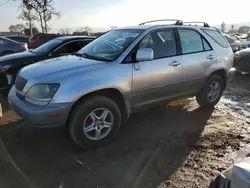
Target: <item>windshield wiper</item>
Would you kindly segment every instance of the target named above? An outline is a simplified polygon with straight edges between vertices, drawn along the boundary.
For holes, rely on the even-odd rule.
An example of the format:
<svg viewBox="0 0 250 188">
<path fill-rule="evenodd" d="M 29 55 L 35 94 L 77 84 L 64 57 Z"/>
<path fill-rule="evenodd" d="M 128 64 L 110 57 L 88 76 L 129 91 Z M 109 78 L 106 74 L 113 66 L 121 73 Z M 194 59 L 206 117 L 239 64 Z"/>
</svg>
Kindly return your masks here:
<svg viewBox="0 0 250 188">
<path fill-rule="evenodd" d="M 90 55 L 86 53 L 81 54 L 79 53 L 75 53 L 74 55 L 81 57 L 88 58 L 86 59 L 91 59 L 101 61 L 111 61 L 108 59 L 99 57 Z"/>
</svg>

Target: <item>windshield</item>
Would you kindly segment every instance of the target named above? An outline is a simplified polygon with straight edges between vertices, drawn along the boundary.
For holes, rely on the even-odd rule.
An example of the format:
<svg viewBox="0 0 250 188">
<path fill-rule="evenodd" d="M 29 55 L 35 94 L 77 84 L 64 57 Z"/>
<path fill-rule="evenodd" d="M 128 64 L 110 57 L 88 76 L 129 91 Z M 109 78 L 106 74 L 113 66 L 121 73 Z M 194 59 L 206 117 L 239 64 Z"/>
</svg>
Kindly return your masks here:
<svg viewBox="0 0 250 188">
<path fill-rule="evenodd" d="M 117 59 L 132 43 L 144 30 L 126 29 L 122 29 L 120 30 L 114 30 L 107 33 L 101 36 L 92 42 L 90 43 L 78 52 L 77 54 L 80 54 L 87 58 L 98 60 L 107 61 L 113 61 Z"/>
<path fill-rule="evenodd" d="M 41 54 L 50 53 L 51 51 L 52 50 L 62 42 L 59 40 L 58 40 L 54 39 L 56 40 L 51 40 L 37 48 L 31 51 L 38 54 Z"/>
</svg>

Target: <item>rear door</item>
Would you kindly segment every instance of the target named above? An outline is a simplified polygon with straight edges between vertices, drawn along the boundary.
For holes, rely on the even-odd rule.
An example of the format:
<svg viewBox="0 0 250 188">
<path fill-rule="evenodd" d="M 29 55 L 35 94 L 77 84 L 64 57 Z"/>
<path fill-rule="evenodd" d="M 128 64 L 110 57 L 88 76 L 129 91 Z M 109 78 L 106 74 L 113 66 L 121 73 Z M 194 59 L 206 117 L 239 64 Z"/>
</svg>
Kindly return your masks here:
<svg viewBox="0 0 250 188">
<path fill-rule="evenodd" d="M 205 81 L 206 77 L 205 73 L 206 69 L 213 67 L 216 68 L 217 64 L 217 60 L 215 51 L 213 50 L 211 46 L 205 38 L 197 31 L 193 29 L 189 28 L 180 28 L 179 27 L 178 32 L 180 39 L 182 55 L 183 65 L 183 94 L 190 94 L 197 93 L 202 87 Z"/>
</svg>

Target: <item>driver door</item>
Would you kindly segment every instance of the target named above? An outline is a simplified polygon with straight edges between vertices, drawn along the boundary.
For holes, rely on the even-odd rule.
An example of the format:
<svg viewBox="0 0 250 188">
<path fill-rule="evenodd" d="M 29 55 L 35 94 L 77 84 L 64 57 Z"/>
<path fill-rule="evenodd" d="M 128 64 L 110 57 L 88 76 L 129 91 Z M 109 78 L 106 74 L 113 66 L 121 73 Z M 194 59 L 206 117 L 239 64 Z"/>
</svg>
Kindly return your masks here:
<svg viewBox="0 0 250 188">
<path fill-rule="evenodd" d="M 167 29 L 163 30 L 155 31 L 146 36 L 139 44 L 139 48 L 149 48 L 153 49 L 154 54 L 154 58 L 152 61 L 138 62 L 133 64 L 133 82 L 132 86 L 133 90 L 133 105 L 135 108 L 157 103 L 167 99 L 173 98 L 179 95 L 181 91 L 182 71 L 182 59 L 178 52 L 177 47 L 176 35 L 174 29 Z"/>
</svg>

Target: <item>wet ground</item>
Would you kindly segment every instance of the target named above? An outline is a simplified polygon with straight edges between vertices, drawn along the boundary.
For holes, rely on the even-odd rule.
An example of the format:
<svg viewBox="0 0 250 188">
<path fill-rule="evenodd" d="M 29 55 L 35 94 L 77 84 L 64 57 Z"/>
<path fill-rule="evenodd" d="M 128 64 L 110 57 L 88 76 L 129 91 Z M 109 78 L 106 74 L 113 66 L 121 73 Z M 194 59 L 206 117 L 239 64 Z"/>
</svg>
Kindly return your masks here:
<svg viewBox="0 0 250 188">
<path fill-rule="evenodd" d="M 95 150 L 82 150 L 73 143 L 65 130 L 61 129 L 37 129 L 25 126 L 18 116 L 10 109 L 6 99 L 3 104 L 4 116 L 0 121 L 0 135 L 12 159 L 21 170 L 37 187 L 44 188 L 151 188 L 156 187 L 160 188 L 207 187 L 213 178 L 236 161 L 250 155 L 249 139 L 250 127 L 250 75 L 236 75 L 233 81 L 228 86 L 220 103 L 213 109 L 200 109 L 193 99 L 189 99 L 190 103 L 182 107 L 154 108 L 139 113 L 133 114 L 129 122 L 121 130 L 116 141 L 111 144 Z"/>
</svg>

